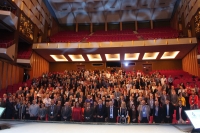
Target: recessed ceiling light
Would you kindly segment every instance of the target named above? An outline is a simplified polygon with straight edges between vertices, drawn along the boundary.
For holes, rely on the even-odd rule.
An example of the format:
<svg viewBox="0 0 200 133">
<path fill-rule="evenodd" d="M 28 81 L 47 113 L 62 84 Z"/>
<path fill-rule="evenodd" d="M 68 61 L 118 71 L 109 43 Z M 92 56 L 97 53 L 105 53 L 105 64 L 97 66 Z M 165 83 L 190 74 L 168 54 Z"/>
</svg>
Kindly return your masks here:
<svg viewBox="0 0 200 133">
<path fill-rule="evenodd" d="M 68 61 L 64 55 L 50 55 L 54 60 L 58 62 L 61 61 Z"/>
<path fill-rule="evenodd" d="M 153 52 L 149 53 L 145 53 L 143 57 L 143 60 L 155 60 L 157 57 L 159 53 L 160 52 Z"/>
<path fill-rule="evenodd" d="M 91 61 L 102 61 L 102 59 L 100 55 L 101 54 L 87 54 L 87 56 L 90 62 Z"/>
<path fill-rule="evenodd" d="M 120 54 L 105 54 L 106 60 L 109 61 L 119 61 L 120 59 Z"/>
<path fill-rule="evenodd" d="M 162 59 L 173 59 L 177 56 L 180 51 L 173 51 L 169 52 L 164 52 L 164 53 L 161 58 Z"/>
<path fill-rule="evenodd" d="M 125 53 L 124 60 L 138 60 L 140 53 Z"/>
<path fill-rule="evenodd" d="M 68 55 L 72 61 L 85 61 L 85 60 L 82 55 L 78 54 L 80 55 Z"/>
</svg>

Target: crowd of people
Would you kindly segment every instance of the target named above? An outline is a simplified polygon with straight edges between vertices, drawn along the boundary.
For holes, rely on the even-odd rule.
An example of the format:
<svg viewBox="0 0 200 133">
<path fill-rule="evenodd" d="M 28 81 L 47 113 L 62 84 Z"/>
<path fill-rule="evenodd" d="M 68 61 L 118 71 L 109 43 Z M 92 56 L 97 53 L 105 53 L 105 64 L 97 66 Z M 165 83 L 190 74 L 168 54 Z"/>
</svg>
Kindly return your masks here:
<svg viewBox="0 0 200 133">
<path fill-rule="evenodd" d="M 17 92 L 12 94 L 4 94 L 2 98 L 0 98 L 0 107 L 5 107 L 6 109 L 2 117 L 2 118 L 7 119 L 43 120 L 54 121 L 94 122 L 129 123 L 149 123 L 151 117 L 153 118 L 153 122 L 158 123 L 172 123 L 173 116 L 174 112 L 178 123 L 185 123 L 187 117 L 184 111 L 191 109 L 198 109 L 199 95 L 200 90 L 198 86 L 191 87 L 189 83 L 185 85 L 183 83 L 176 86 L 173 85 L 174 77 L 170 76 L 165 78 L 165 75 L 161 75 L 158 71 L 150 74 L 145 74 L 140 71 L 134 72 L 135 71 L 128 72 L 121 70 L 111 69 L 113 70 L 88 70 L 82 69 L 80 70 L 65 70 L 64 72 L 56 73 L 43 73 L 41 77 L 32 79 L 32 84 L 29 88 L 25 82 L 24 86 L 21 86 Z"/>
</svg>

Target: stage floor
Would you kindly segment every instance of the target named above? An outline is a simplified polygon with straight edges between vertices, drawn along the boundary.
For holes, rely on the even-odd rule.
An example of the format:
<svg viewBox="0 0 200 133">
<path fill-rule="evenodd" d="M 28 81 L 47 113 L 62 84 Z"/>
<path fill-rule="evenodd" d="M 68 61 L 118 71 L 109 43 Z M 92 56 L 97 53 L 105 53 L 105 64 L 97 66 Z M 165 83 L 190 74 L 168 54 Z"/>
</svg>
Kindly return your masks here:
<svg viewBox="0 0 200 133">
<path fill-rule="evenodd" d="M 147 124 L 143 125 L 139 124 L 130 125 L 120 124 L 114 124 L 86 123 L 64 123 L 44 122 L 33 122 L 13 121 L 0 121 L 0 124 L 7 124 L 11 126 L 11 128 L 10 129 L 0 130 L 1 133 L 64 133 L 68 132 L 73 133 L 128 133 L 132 132 L 137 133 L 183 133 L 188 132 L 192 129 L 192 125 L 177 125 L 159 124 L 161 125 Z"/>
</svg>

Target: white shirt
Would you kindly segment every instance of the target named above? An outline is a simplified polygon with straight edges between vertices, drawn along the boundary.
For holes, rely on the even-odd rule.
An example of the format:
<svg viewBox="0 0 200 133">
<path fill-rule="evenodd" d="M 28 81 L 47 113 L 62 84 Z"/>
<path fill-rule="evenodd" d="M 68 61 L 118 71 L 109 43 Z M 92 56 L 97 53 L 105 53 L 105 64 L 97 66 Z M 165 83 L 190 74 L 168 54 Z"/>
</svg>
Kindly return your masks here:
<svg viewBox="0 0 200 133">
<path fill-rule="evenodd" d="M 49 98 L 44 98 L 43 102 L 47 108 L 51 103 L 51 99 Z"/>
</svg>

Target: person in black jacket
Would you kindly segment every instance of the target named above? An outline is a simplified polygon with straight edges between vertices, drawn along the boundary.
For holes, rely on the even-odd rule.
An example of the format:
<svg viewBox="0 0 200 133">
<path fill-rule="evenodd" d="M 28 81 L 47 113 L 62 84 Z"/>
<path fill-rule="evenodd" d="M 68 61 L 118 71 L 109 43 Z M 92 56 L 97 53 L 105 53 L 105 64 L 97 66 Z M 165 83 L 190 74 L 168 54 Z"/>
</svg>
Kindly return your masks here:
<svg viewBox="0 0 200 133">
<path fill-rule="evenodd" d="M 170 103 L 169 99 L 166 99 L 166 101 L 164 105 L 163 106 L 163 119 L 165 123 L 172 123 L 173 115 L 174 110 L 172 109 L 174 109 L 172 104 Z"/>
<path fill-rule="evenodd" d="M 118 114 L 118 110 L 114 105 L 113 107 L 113 103 L 111 100 L 109 103 L 110 106 L 107 108 L 107 114 L 108 122 L 112 123 L 116 123 L 117 118 Z"/>
<path fill-rule="evenodd" d="M 11 96 L 10 98 L 6 100 L 6 108 L 5 112 L 6 114 L 6 119 L 12 119 L 14 112 L 14 105 L 13 104 Z"/>
<path fill-rule="evenodd" d="M 95 109 L 96 121 L 97 122 L 105 122 L 106 110 L 106 106 L 102 104 L 102 100 L 100 99 L 98 102 L 98 104 Z"/>
<path fill-rule="evenodd" d="M 159 102 L 157 101 L 155 101 L 155 106 L 153 107 L 153 111 L 152 115 L 153 113 L 153 118 L 155 123 L 161 123 L 162 117 L 162 111 L 163 111 L 161 107 L 159 106 Z"/>
<path fill-rule="evenodd" d="M 180 99 L 178 104 L 180 105 L 176 107 L 176 119 L 178 122 L 178 123 L 182 124 L 183 122 L 184 124 L 187 119 L 187 117 L 185 113 L 186 107 L 184 106 L 182 106 L 182 102 Z"/>
</svg>

